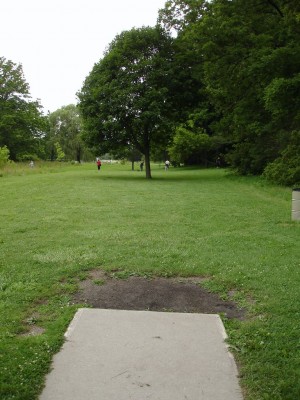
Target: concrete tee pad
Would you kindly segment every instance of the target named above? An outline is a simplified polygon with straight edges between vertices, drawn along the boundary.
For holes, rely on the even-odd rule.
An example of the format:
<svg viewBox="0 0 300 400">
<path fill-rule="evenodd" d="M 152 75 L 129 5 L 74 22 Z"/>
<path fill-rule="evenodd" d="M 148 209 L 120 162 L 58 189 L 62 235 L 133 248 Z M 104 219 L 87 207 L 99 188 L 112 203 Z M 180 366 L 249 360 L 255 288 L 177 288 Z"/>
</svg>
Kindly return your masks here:
<svg viewBox="0 0 300 400">
<path fill-rule="evenodd" d="M 66 334 L 66 340 L 60 352 L 54 357 L 52 370 L 46 379 L 46 385 L 40 400 L 200 400 L 242 400 L 241 390 L 238 383 L 236 365 L 224 341 L 226 334 L 219 315 L 136 311 L 89 309 L 80 309 L 76 314 Z"/>
</svg>

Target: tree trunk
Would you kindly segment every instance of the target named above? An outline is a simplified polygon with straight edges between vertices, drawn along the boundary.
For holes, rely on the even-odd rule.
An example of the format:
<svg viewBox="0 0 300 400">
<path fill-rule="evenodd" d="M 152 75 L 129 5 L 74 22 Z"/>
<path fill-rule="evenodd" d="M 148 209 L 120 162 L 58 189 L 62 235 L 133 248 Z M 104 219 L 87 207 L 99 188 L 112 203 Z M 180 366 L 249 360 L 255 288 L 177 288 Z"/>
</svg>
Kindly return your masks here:
<svg viewBox="0 0 300 400">
<path fill-rule="evenodd" d="M 147 179 L 151 179 L 152 178 L 151 174 L 150 161 L 150 149 L 148 145 L 145 149 L 145 154 L 144 152 L 145 159 L 145 163 L 146 177 Z"/>
<path fill-rule="evenodd" d="M 53 161 L 55 160 L 55 151 L 53 147 L 52 146 L 50 156 L 50 160 Z"/>
<path fill-rule="evenodd" d="M 132 171 L 134 171 L 134 160 L 133 159 L 131 160 L 132 164 Z"/>
<path fill-rule="evenodd" d="M 78 163 L 81 163 L 81 147 L 79 147 L 81 146 L 77 147 L 76 154 L 76 158 Z"/>
</svg>

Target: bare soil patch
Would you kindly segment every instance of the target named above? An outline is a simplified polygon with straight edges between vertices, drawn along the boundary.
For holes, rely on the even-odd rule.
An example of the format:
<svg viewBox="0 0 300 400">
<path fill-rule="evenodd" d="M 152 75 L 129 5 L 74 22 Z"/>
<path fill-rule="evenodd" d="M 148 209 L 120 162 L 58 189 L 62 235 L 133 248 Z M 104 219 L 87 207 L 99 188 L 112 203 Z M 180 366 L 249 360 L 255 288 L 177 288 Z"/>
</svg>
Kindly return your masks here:
<svg viewBox="0 0 300 400">
<path fill-rule="evenodd" d="M 96 270 L 91 272 L 87 279 L 79 283 L 79 290 L 74 296 L 73 301 L 76 303 L 83 303 L 94 308 L 111 309 L 161 311 L 218 314 L 222 313 L 228 318 L 244 319 L 245 311 L 237 306 L 234 302 L 222 300 L 217 294 L 211 293 L 201 286 L 201 282 L 205 280 L 204 278 L 195 277 L 191 278 L 169 278 L 155 277 L 147 278 L 136 276 L 131 276 L 126 279 L 117 279 L 105 272 L 100 270 Z"/>
<path fill-rule="evenodd" d="M 42 335 L 45 331 L 45 329 L 41 327 L 34 325 L 33 325 L 29 327 L 27 332 L 21 334 L 20 336 L 22 337 L 37 336 Z"/>
</svg>

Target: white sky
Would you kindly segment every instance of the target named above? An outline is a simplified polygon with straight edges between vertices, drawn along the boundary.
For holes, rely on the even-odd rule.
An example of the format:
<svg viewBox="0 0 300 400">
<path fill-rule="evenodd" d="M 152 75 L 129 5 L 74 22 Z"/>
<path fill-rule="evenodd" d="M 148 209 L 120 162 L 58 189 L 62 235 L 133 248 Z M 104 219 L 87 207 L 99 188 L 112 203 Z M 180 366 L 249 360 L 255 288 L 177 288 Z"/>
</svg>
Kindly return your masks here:
<svg viewBox="0 0 300 400">
<path fill-rule="evenodd" d="M 22 65 L 26 82 L 30 85 L 30 93 L 33 100 L 40 99 L 45 112 L 52 112 L 65 105 L 78 102 L 75 93 L 80 90 L 84 80 L 91 70 L 94 64 L 102 58 L 104 50 L 117 34 L 134 27 L 151 26 L 155 25 L 159 9 L 164 7 L 165 0 L 20 0 L 2 0 L 0 10 L 1 21 L 0 26 L 0 56 Z"/>
</svg>

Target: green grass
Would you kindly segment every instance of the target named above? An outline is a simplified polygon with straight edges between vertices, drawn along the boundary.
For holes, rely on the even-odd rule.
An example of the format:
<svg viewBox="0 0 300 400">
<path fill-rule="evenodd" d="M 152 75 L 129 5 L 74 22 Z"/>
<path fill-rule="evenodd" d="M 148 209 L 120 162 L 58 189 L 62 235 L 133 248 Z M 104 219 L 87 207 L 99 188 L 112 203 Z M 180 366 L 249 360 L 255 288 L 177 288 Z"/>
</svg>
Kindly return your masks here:
<svg viewBox="0 0 300 400">
<path fill-rule="evenodd" d="M 224 320 L 234 354 L 241 365 L 241 380 L 247 400 L 296 400 L 300 394 L 300 344 L 299 340 L 300 268 L 300 224 L 291 221 L 291 190 L 269 185 L 256 178 L 240 178 L 227 174 L 225 170 L 171 169 L 167 172 L 157 165 L 153 166 L 153 179 L 149 182 L 140 171 L 131 171 L 128 165 L 104 165 L 99 174 L 94 165 L 47 165 L 41 164 L 30 170 L 27 165 L 5 170 L 0 178 L 0 399 L 37 399 L 53 355 L 61 346 L 65 329 L 77 310 L 70 300 L 79 280 L 84 278 L 90 269 L 101 268 L 113 272 L 121 278 L 133 274 L 149 274 L 190 276 L 199 275 L 211 277 L 206 284 L 210 290 L 217 291 L 225 298 L 229 291 L 235 292 L 235 299 L 249 309 L 249 318 L 243 322 Z M 43 335 L 29 337 L 23 335 L 33 324 L 45 328 Z"/>
</svg>

